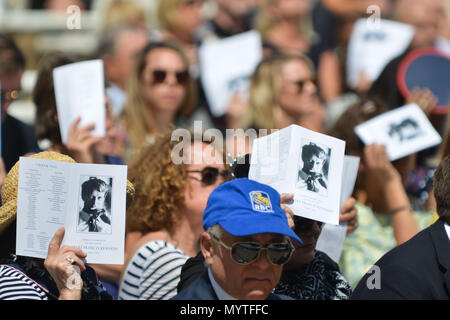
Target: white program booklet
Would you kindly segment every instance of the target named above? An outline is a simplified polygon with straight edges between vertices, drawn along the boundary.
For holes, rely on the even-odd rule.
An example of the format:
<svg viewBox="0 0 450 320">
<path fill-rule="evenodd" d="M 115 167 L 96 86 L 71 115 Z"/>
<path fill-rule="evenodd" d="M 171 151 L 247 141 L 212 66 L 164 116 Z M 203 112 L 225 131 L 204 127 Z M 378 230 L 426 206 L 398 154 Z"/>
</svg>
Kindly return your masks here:
<svg viewBox="0 0 450 320">
<path fill-rule="evenodd" d="M 248 95 L 249 78 L 262 58 L 262 41 L 258 31 L 248 31 L 222 40 L 218 40 L 207 42 L 200 47 L 199 52 L 199 57 L 201 69 L 201 77 L 206 96 L 213 115 L 219 117 L 225 114 L 227 110 L 229 102 L 235 93 L 239 93 L 245 97 L 249 96 Z"/>
<path fill-rule="evenodd" d="M 294 201 L 290 206 L 295 215 L 337 225 L 339 220 L 341 185 L 344 158 L 345 142 L 341 140 L 303 128 L 297 125 L 293 125 L 269 135 L 253 141 L 249 178 L 268 185 L 274 188 L 280 193 L 289 193 L 294 194 Z"/>
<path fill-rule="evenodd" d="M 352 32 L 348 47 L 347 64 L 347 83 L 352 88 L 356 88 L 359 80 L 360 72 L 364 72 L 370 81 L 376 80 L 383 70 L 386 65 L 393 59 L 402 54 L 408 47 L 415 33 L 415 29 L 410 25 L 388 20 L 380 19 L 379 28 L 375 28 L 372 24 L 368 23 L 368 19 L 363 18 L 356 22 Z"/>
<path fill-rule="evenodd" d="M 316 249 L 326 253 L 327 255 L 337 263 L 339 262 L 347 230 L 347 223 L 340 223 L 339 225 L 329 224 L 324 225 L 316 245 Z M 359 166 L 360 158 L 352 156 L 345 156 L 344 161 L 343 176 L 341 190 L 341 208 L 347 199 L 352 195 L 357 176 Z"/>
<path fill-rule="evenodd" d="M 61 135 L 63 143 L 67 142 L 70 127 L 79 116 L 81 120 L 79 128 L 90 124 L 95 124 L 95 128 L 91 133 L 95 136 L 101 137 L 105 136 L 106 131 L 105 106 L 105 89 L 103 63 L 101 59 L 75 63 L 58 67 L 53 70 L 53 76 L 58 117 Z"/>
<path fill-rule="evenodd" d="M 385 145 L 389 159 L 393 161 L 417 152 L 434 146 L 440 144 L 442 140 L 440 136 L 418 105 L 414 104 L 409 104 L 404 106 L 382 114 L 367 121 L 355 127 L 355 132 L 366 145 L 374 143 Z"/>
<path fill-rule="evenodd" d="M 24 256 L 46 259 L 49 242 L 59 227 L 64 226 L 66 230 L 62 245 L 68 245 L 81 248 L 87 255 L 86 261 L 90 263 L 103 264 L 124 264 L 126 192 L 127 166 L 68 163 L 64 162 L 20 157 L 18 194 L 16 254 Z"/>
</svg>

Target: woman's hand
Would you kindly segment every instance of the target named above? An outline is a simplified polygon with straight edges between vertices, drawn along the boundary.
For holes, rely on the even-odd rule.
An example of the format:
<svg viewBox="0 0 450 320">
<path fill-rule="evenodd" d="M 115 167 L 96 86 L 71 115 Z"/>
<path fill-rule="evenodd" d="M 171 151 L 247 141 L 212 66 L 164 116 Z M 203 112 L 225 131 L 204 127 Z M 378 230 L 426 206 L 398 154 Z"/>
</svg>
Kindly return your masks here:
<svg viewBox="0 0 450 320">
<path fill-rule="evenodd" d="M 414 103 L 418 105 L 427 116 L 430 116 L 438 101 L 437 97 L 432 93 L 429 89 L 425 88 L 424 89 L 414 88 L 407 100 L 407 103 Z"/>
<path fill-rule="evenodd" d="M 358 221 L 357 210 L 355 206 L 356 201 L 353 197 L 349 197 L 346 201 L 341 208 L 339 219 L 339 223 L 347 222 L 347 234 L 353 233 L 356 230 L 358 226 Z"/>
<path fill-rule="evenodd" d="M 102 140 L 102 138 L 93 136 L 91 133 L 95 126 L 93 123 L 84 127 L 80 128 L 78 126 L 82 118 L 78 118 L 70 127 L 69 132 L 68 139 L 66 143 L 66 147 L 73 158 L 79 163 L 94 163 L 95 161 L 94 155 L 95 151 L 94 148 L 95 144 Z"/>
<path fill-rule="evenodd" d="M 280 195 L 280 203 L 281 207 L 286 213 L 287 218 L 289 226 L 292 230 L 295 226 L 294 221 L 294 214 L 292 210 L 286 204 L 293 202 L 294 196 L 293 194 L 286 194 L 284 193 Z"/>
<path fill-rule="evenodd" d="M 44 265 L 57 285 L 60 294 L 59 299 L 62 300 L 80 300 L 83 282 L 79 272 L 86 270 L 86 268 L 82 260 L 88 256 L 79 248 L 67 246 L 60 247 L 65 233 L 64 227 L 60 227 L 57 231 L 49 244 L 47 259 L 45 259 Z"/>
</svg>

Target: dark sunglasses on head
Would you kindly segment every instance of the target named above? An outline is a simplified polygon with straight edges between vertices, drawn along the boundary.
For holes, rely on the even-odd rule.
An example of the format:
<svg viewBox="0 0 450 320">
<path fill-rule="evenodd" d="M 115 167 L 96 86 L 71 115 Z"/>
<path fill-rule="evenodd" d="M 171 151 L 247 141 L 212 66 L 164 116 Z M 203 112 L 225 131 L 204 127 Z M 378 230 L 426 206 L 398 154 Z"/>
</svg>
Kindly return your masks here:
<svg viewBox="0 0 450 320">
<path fill-rule="evenodd" d="M 155 85 L 164 83 L 169 72 L 169 71 L 157 69 L 152 71 L 153 79 L 153 84 Z M 177 84 L 185 86 L 188 82 L 189 78 L 189 74 L 188 71 L 181 71 L 179 72 L 174 72 L 177 83 Z"/>
<path fill-rule="evenodd" d="M 239 242 L 235 243 L 231 246 L 226 245 L 226 244 L 213 234 L 210 234 L 211 238 L 216 242 L 225 248 L 230 251 L 231 258 L 237 263 L 243 265 L 247 265 L 252 263 L 258 259 L 262 250 L 266 250 L 266 255 L 269 262 L 275 265 L 284 265 L 289 261 L 294 251 L 294 247 L 290 241 L 279 243 L 271 243 L 264 247 L 260 244 L 256 242 Z"/>
<path fill-rule="evenodd" d="M 219 169 L 214 167 L 206 167 L 201 170 L 192 170 L 187 172 L 190 173 L 201 173 L 201 179 L 199 179 L 195 177 L 190 177 L 192 178 L 203 183 L 204 185 L 209 186 L 215 184 L 219 175 L 226 181 L 230 180 L 231 176 L 230 171 L 226 170 L 219 171 Z"/>
<path fill-rule="evenodd" d="M 311 230 L 315 223 L 320 229 L 323 225 L 323 222 L 321 222 L 302 217 L 296 216 L 294 216 L 295 233 L 300 234 L 305 233 Z"/>
<path fill-rule="evenodd" d="M 307 79 L 295 81 L 294 82 L 296 85 L 298 89 L 298 92 L 299 94 L 303 92 L 305 85 L 308 82 L 310 82 L 316 86 L 316 80 L 313 78 L 309 79 Z"/>
</svg>

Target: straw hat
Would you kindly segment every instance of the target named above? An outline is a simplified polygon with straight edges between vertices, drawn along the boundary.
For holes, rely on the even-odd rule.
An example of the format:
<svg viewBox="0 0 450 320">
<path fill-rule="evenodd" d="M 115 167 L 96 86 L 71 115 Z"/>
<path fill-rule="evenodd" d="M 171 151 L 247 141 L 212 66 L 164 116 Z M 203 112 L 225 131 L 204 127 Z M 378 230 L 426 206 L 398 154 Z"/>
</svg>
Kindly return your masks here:
<svg viewBox="0 0 450 320">
<path fill-rule="evenodd" d="M 5 178 L 2 188 L 2 205 L 0 208 L 0 235 L 4 232 L 7 227 L 16 219 L 17 209 L 18 184 L 19 170 L 19 161 L 17 161 Z M 76 163 L 71 157 L 55 152 L 47 151 L 31 155 L 30 158 L 42 159 L 59 161 L 63 162 Z M 135 193 L 134 186 L 127 179 L 127 185 L 126 189 L 127 195 L 127 208 L 130 205 L 134 198 Z"/>
</svg>

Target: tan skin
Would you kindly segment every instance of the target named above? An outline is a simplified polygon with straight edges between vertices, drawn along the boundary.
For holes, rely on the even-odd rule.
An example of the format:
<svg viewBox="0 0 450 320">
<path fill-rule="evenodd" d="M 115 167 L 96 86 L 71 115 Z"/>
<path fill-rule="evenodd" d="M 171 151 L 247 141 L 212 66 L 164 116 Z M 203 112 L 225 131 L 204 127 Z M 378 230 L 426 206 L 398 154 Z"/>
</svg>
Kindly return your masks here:
<svg viewBox="0 0 450 320">
<path fill-rule="evenodd" d="M 80 249 L 75 247 L 67 246 L 61 247 L 65 232 L 64 227 L 60 227 L 55 234 L 49 243 L 48 254 L 44 262 L 45 267 L 55 282 L 60 293 L 59 300 L 80 300 L 81 298 L 82 280 L 80 275 L 75 271 L 74 267 L 67 259 L 73 259 L 75 264 L 80 270 L 82 272 L 86 270 L 83 260 L 88 256 Z M 77 284 L 72 287 L 67 284 Z"/>
<path fill-rule="evenodd" d="M 313 78 L 309 67 L 301 59 L 292 59 L 283 64 L 281 72 L 281 87 L 276 99 L 276 103 L 279 107 L 275 109 L 275 128 L 266 128 L 269 129 L 281 129 L 293 124 L 296 124 L 311 130 L 318 132 L 323 132 L 323 123 L 325 119 L 325 110 L 317 95 L 317 86 L 312 82 Z M 248 103 L 243 100 L 241 96 L 237 94 L 232 99 L 227 112 L 229 124 L 234 128 L 239 128 L 242 115 L 248 107 Z M 305 81 L 301 90 L 296 81 Z"/>
<path fill-rule="evenodd" d="M 160 48 L 150 51 L 146 58 L 146 65 L 142 75 L 141 84 L 141 91 L 144 99 L 149 108 L 151 108 L 155 116 L 155 124 L 159 127 L 159 131 L 164 131 L 174 119 L 176 114 L 186 97 L 186 88 L 177 82 L 175 73 L 185 71 L 189 68 L 184 63 L 182 59 L 176 51 L 168 48 Z M 163 83 L 155 84 L 152 72 L 158 70 L 169 71 Z"/>
<path fill-rule="evenodd" d="M 247 265 L 242 265 L 237 263 L 231 258 L 230 251 L 214 241 L 208 233 L 204 232 L 201 238 L 201 249 L 206 262 L 209 266 L 213 277 L 224 291 L 230 295 L 240 300 L 264 300 L 278 283 L 280 279 L 283 267 L 279 265 L 273 265 L 268 259 L 265 251 L 261 252 L 257 260 Z M 259 234 L 243 237 L 236 237 L 224 231 L 221 238 L 221 240 L 230 247 L 233 243 L 247 241 L 257 242 L 264 246 L 270 243 L 278 243 L 287 241 L 285 236 L 269 233 Z"/>
<path fill-rule="evenodd" d="M 384 146 L 373 144 L 365 147 L 362 156 L 362 161 L 360 165 L 359 175 L 364 177 L 362 183 L 355 192 L 356 196 L 356 200 L 372 208 L 375 212 L 382 213 L 390 212 L 402 208 L 404 209 L 397 211 L 392 215 L 392 219 L 394 230 L 394 236 L 398 245 L 408 240 L 418 232 L 418 228 L 411 210 L 409 210 L 410 203 L 403 185 L 402 177 L 389 160 Z"/>
</svg>

